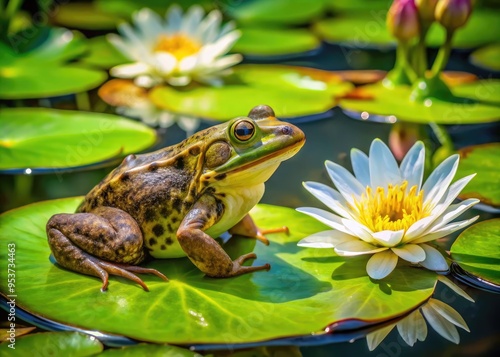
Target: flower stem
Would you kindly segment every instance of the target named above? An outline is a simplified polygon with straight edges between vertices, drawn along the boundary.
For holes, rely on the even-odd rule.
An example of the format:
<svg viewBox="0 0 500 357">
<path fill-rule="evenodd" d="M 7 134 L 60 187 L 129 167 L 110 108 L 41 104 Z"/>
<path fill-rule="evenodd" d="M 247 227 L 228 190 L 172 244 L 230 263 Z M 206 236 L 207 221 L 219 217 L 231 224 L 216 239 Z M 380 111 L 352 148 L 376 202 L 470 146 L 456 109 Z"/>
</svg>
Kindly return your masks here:
<svg viewBox="0 0 500 357">
<path fill-rule="evenodd" d="M 75 97 L 76 101 L 77 109 L 84 111 L 90 111 L 91 109 L 90 101 L 89 99 L 88 92 L 78 92 L 80 93 L 76 93 Z"/>
<path fill-rule="evenodd" d="M 396 52 L 397 59 L 396 61 L 402 66 L 407 76 L 411 83 L 415 82 L 417 78 L 417 74 L 415 72 L 408 59 L 409 59 L 409 47 L 408 42 L 404 41 L 399 41 L 397 49 L 397 54 Z"/>
<path fill-rule="evenodd" d="M 12 19 L 13 16 L 17 13 L 23 2 L 23 0 L 10 0 L 7 5 L 5 12 L 5 14 L 8 19 Z"/>
<path fill-rule="evenodd" d="M 440 48 L 436 58 L 433 64 L 431 72 L 431 78 L 437 77 L 445 67 L 448 61 L 450 54 L 452 46 L 452 40 L 454 32 L 453 30 L 447 30 L 446 35 L 446 39 L 444 43 Z"/>
<path fill-rule="evenodd" d="M 415 69 L 416 73 L 419 78 L 423 78 L 427 69 L 428 64 L 427 63 L 427 57 L 425 40 L 429 27 L 421 24 L 421 33 L 416 47 L 414 57 L 415 55 Z"/>
</svg>

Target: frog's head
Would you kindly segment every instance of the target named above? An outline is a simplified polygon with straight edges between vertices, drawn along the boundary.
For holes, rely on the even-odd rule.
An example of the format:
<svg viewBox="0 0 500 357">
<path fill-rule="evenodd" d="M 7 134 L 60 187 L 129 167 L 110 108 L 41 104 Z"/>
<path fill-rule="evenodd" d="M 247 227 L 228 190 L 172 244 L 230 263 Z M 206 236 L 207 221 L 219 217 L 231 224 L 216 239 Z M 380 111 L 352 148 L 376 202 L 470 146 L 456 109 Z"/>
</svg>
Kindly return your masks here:
<svg viewBox="0 0 500 357">
<path fill-rule="evenodd" d="M 281 162 L 295 155 L 305 143 L 305 135 L 299 128 L 289 123 L 283 122 L 276 119 L 274 112 L 269 106 L 261 105 L 252 109 L 247 117 L 238 117 L 220 126 L 219 134 L 208 145 L 205 151 L 205 158 L 204 171 L 201 177 L 201 181 L 215 186 L 250 186 L 265 182 L 274 172 Z"/>
</svg>

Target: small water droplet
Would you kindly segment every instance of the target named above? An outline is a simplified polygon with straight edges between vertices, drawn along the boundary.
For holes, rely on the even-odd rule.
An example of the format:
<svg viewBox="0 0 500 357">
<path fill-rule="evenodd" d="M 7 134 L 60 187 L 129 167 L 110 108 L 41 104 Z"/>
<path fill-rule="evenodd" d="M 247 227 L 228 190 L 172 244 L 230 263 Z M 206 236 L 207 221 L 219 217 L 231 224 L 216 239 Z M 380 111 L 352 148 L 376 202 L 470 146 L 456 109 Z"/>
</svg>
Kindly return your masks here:
<svg viewBox="0 0 500 357">
<path fill-rule="evenodd" d="M 32 173 L 32 169 L 28 168 L 26 169 L 25 169 L 24 173 L 28 175 L 30 175 Z"/>
<path fill-rule="evenodd" d="M 427 99 L 424 101 L 424 105 L 427 107 L 428 107 L 432 106 L 432 101 L 431 99 Z"/>
<path fill-rule="evenodd" d="M 369 117 L 369 113 L 365 111 L 361 113 L 361 117 L 363 120 L 367 120 Z"/>
</svg>

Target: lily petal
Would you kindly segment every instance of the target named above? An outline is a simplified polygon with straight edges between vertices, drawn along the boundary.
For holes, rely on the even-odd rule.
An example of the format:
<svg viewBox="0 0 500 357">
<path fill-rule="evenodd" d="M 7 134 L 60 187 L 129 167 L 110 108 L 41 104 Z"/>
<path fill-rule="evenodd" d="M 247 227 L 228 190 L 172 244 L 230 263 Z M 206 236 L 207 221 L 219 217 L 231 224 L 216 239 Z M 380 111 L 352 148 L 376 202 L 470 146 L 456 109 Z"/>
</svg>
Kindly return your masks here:
<svg viewBox="0 0 500 357">
<path fill-rule="evenodd" d="M 435 231 L 431 230 L 429 233 L 422 236 L 412 241 L 412 243 L 418 244 L 428 242 L 445 236 L 465 227 L 469 225 L 475 221 L 480 217 L 476 216 L 470 219 L 451 223 L 442 227 Z"/>
<path fill-rule="evenodd" d="M 458 180 L 451 185 L 445 193 L 438 204 L 434 206 L 430 214 L 438 216 L 442 214 L 449 206 L 455 199 L 462 190 L 470 181 L 477 174 L 472 174 L 470 175 Z"/>
<path fill-rule="evenodd" d="M 137 63 L 119 65 L 111 68 L 110 70 L 110 74 L 115 77 L 126 78 L 132 78 L 140 75 L 147 74 L 150 70 L 150 66 L 144 63 L 140 62 L 135 62 Z"/>
<path fill-rule="evenodd" d="M 173 4 L 175 5 L 170 6 L 166 14 L 166 22 L 165 31 L 169 34 L 173 33 L 178 32 L 181 26 L 183 16 L 183 11 L 181 7 L 177 4 Z"/>
<path fill-rule="evenodd" d="M 392 330 L 396 324 L 397 323 L 392 323 L 366 335 L 367 343 L 369 350 L 369 351 L 373 351 L 385 338 Z"/>
<path fill-rule="evenodd" d="M 321 209 L 310 207 L 302 207 L 295 209 L 298 211 L 306 214 L 329 226 L 330 227 L 350 235 L 350 231 L 343 226 L 342 222 L 340 217 L 330 212 Z"/>
<path fill-rule="evenodd" d="M 403 339 L 409 346 L 413 346 L 417 340 L 424 341 L 427 335 L 427 326 L 425 321 L 418 308 L 407 316 L 397 323 L 397 328 L 400 335 Z"/>
<path fill-rule="evenodd" d="M 439 281 L 446 285 L 449 288 L 455 292 L 456 294 L 461 296 L 467 300 L 472 301 L 470 302 L 475 302 L 473 298 L 471 297 L 462 289 L 445 276 L 441 275 L 438 275 L 437 277 Z"/>
<path fill-rule="evenodd" d="M 424 193 L 423 200 L 424 207 L 434 208 L 438 204 L 448 188 L 457 170 L 459 159 L 459 155 L 452 155 L 443 161 L 430 175 L 422 187 Z"/>
<path fill-rule="evenodd" d="M 471 332 L 467 325 L 465 321 L 459 313 L 454 309 L 450 306 L 443 302 L 436 299 L 431 298 L 428 303 L 432 309 L 433 308 L 436 311 L 443 317 L 450 322 L 459 327 L 460 327 L 468 332 Z"/>
<path fill-rule="evenodd" d="M 420 190 L 423 177 L 425 162 L 425 146 L 421 141 L 417 141 L 408 152 L 404 158 L 401 163 L 400 170 L 402 179 L 408 181 L 408 189 L 416 185 L 419 191 Z"/>
<path fill-rule="evenodd" d="M 394 231 L 388 230 L 384 230 L 386 231 L 381 231 L 373 233 L 372 235 L 375 240 L 380 244 L 387 247 L 392 247 L 400 243 L 402 239 L 404 234 L 404 230 Z"/>
<path fill-rule="evenodd" d="M 437 271 L 448 271 L 449 267 L 445 259 L 441 253 L 436 249 L 426 244 L 421 244 L 420 246 L 425 252 L 425 260 L 421 261 L 419 264 L 425 268 L 430 270 Z"/>
<path fill-rule="evenodd" d="M 407 244 L 400 248 L 396 248 L 394 247 L 390 249 L 401 258 L 407 261 L 412 263 L 416 263 L 421 262 L 425 260 L 426 256 L 424 249 L 418 245 L 414 244 Z"/>
<path fill-rule="evenodd" d="M 341 166 L 337 164 L 330 161 L 326 161 L 325 164 L 328 174 L 338 190 L 349 204 L 354 205 L 354 198 L 360 199 L 362 194 L 365 192 L 365 189 L 359 182 L 348 170 Z"/>
<path fill-rule="evenodd" d="M 438 217 L 439 216 L 434 215 L 430 215 L 432 216 L 425 217 L 416 222 L 410 226 L 406 232 L 402 241 L 403 243 L 409 242 L 422 236 L 422 235 L 432 224 Z"/>
<path fill-rule="evenodd" d="M 373 232 L 363 225 L 354 220 L 342 218 L 341 220 L 344 226 L 349 230 L 351 235 L 355 236 L 364 241 L 372 244 L 377 242 L 373 237 Z"/>
<path fill-rule="evenodd" d="M 451 221 L 463 213 L 476 204 L 480 202 L 478 199 L 467 199 L 457 204 L 449 206 L 444 212 L 433 224 L 432 231 L 438 230 Z"/>
<path fill-rule="evenodd" d="M 384 278 L 390 274 L 393 271 L 397 264 L 398 256 L 394 254 L 391 250 L 389 250 L 374 254 L 368 261 L 366 268 L 368 274 L 371 278 L 379 280 Z"/>
<path fill-rule="evenodd" d="M 402 180 L 399 168 L 395 159 L 392 153 L 385 143 L 379 139 L 374 139 L 370 147 L 369 158 L 370 181 L 372 188 L 381 187 L 386 188 L 388 184 L 400 184 Z"/>
<path fill-rule="evenodd" d="M 344 198 L 339 192 L 328 186 L 317 182 L 309 181 L 303 183 L 303 186 L 314 196 L 324 204 L 336 213 L 346 218 L 353 218 L 349 211 L 345 208 L 347 204 Z"/>
<path fill-rule="evenodd" d="M 454 343 L 458 344 L 460 339 L 458 332 L 455 326 L 443 317 L 427 303 L 421 309 L 423 314 L 428 322 L 433 328 L 437 332 L 442 336 L 447 339 Z"/>
<path fill-rule="evenodd" d="M 336 245 L 334 249 L 337 254 L 343 256 L 354 256 L 367 254 L 371 254 L 381 252 L 388 249 L 384 247 L 379 248 L 360 240 L 356 239 L 354 240 L 347 240 L 343 242 Z"/>
<path fill-rule="evenodd" d="M 192 37 L 196 36 L 196 30 L 200 23 L 203 18 L 204 12 L 203 8 L 199 5 L 192 5 L 185 14 L 181 23 L 180 28 L 180 32 L 185 33 Z"/>
<path fill-rule="evenodd" d="M 353 148 L 350 153 L 351 155 L 351 160 L 353 171 L 357 180 L 359 181 L 361 185 L 365 187 L 370 185 L 370 180 L 369 161 L 368 156 L 360 150 Z"/>
<path fill-rule="evenodd" d="M 210 43 L 217 39 L 218 30 L 222 21 L 222 17 L 220 11 L 214 10 L 209 13 L 201 23 L 199 27 L 198 31 L 196 35 L 203 44 Z"/>
<path fill-rule="evenodd" d="M 358 239 L 336 230 L 328 230 L 313 234 L 299 241 L 297 245 L 302 247 L 317 248 L 334 248 L 335 246 L 348 240 Z"/>
</svg>

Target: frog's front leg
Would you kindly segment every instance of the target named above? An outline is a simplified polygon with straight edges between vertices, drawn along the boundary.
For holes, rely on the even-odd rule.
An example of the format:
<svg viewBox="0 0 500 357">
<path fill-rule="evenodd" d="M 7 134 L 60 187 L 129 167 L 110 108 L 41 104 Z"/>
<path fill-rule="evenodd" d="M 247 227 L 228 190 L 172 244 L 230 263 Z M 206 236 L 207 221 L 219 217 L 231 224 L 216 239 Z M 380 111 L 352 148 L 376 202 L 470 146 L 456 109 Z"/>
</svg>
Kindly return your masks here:
<svg viewBox="0 0 500 357">
<path fill-rule="evenodd" d="M 46 226 L 48 242 L 54 257 L 61 266 L 77 272 L 98 277 L 103 281 L 102 290 L 106 290 L 108 283 L 108 273 L 114 275 L 125 277 L 139 284 L 148 292 L 148 288 L 145 283 L 133 273 L 152 273 L 167 281 L 167 278 L 157 270 L 133 266 L 144 260 L 144 253 L 142 232 L 134 219 L 127 213 L 119 209 L 110 207 L 99 207 L 89 213 L 57 214 L 51 217 Z"/>
<path fill-rule="evenodd" d="M 253 253 L 246 254 L 233 261 L 231 259 L 223 249 L 214 239 L 204 232 L 206 230 L 215 224 L 223 214 L 223 206 L 212 196 L 206 195 L 201 197 L 184 218 L 177 232 L 178 241 L 182 248 L 186 253 L 188 257 L 202 272 L 211 277 L 222 278 L 235 276 L 261 270 L 269 270 L 271 265 L 267 264 L 260 266 L 243 266 L 242 264 L 249 259 L 255 259 L 256 255 Z"/>
</svg>

